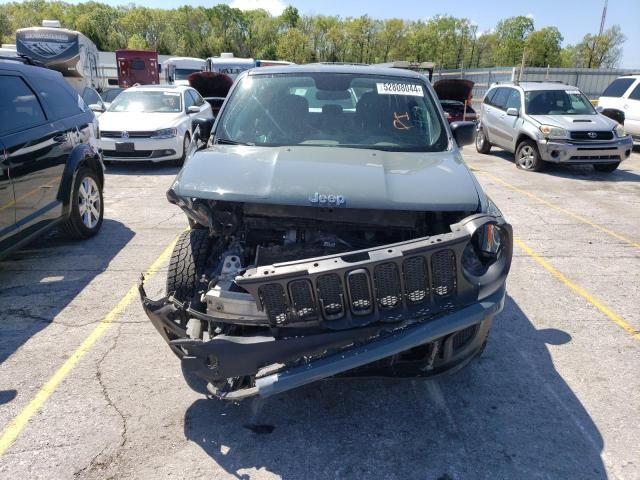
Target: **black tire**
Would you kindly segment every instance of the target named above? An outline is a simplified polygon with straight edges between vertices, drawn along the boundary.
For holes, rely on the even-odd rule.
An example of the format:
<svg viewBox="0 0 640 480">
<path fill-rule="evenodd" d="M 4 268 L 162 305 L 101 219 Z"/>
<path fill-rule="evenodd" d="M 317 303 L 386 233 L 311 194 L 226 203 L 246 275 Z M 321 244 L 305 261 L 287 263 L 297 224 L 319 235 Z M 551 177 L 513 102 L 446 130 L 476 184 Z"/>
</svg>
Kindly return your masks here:
<svg viewBox="0 0 640 480">
<path fill-rule="evenodd" d="M 476 139 L 475 143 L 477 152 L 483 154 L 488 154 L 491 149 L 491 144 L 488 140 L 484 132 L 483 128 L 480 127 L 477 132 Z"/>
<path fill-rule="evenodd" d="M 183 232 L 179 237 L 175 246 L 170 260 L 167 277 L 167 294 L 173 294 L 179 301 L 191 301 L 197 293 L 200 279 L 206 270 L 206 264 L 211 251 L 212 243 L 208 230 L 202 229 L 195 229 Z"/>
<path fill-rule="evenodd" d="M 69 216 L 62 225 L 64 232 L 70 237 L 74 239 L 87 239 L 97 234 L 101 227 L 104 215 L 103 186 L 98 176 L 94 170 L 86 167 L 82 167 L 77 171 L 73 186 L 71 198 L 70 212 Z"/>
<path fill-rule="evenodd" d="M 544 167 L 544 163 L 540 156 L 536 143 L 531 140 L 523 140 L 518 146 L 515 153 L 515 161 L 517 168 L 529 171 L 542 171 Z"/>
<path fill-rule="evenodd" d="M 593 166 L 596 171 L 601 172 L 605 172 L 610 173 L 616 170 L 620 164 L 620 162 L 614 162 L 616 163 L 598 164 L 594 164 Z"/>
</svg>

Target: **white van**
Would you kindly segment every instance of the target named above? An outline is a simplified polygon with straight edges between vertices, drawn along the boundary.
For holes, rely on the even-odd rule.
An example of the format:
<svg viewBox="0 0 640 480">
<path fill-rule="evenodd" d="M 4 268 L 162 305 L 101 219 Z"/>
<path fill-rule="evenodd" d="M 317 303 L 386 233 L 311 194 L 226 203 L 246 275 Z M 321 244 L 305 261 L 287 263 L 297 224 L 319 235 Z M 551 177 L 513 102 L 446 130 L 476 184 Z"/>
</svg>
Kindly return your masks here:
<svg viewBox="0 0 640 480">
<path fill-rule="evenodd" d="M 598 108 L 617 110 L 623 113 L 625 118 L 624 125 L 625 132 L 631 135 L 635 144 L 640 144 L 640 74 L 633 74 L 631 75 L 625 75 L 616 79 L 607 87 L 598 101 Z"/>
</svg>

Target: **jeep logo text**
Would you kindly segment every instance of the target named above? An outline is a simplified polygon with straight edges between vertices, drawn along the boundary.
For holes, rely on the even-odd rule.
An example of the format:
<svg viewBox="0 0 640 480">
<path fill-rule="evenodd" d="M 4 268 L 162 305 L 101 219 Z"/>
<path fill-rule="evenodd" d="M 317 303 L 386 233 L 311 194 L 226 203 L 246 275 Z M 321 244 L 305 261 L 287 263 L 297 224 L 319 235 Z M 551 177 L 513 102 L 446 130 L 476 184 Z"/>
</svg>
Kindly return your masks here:
<svg viewBox="0 0 640 480">
<path fill-rule="evenodd" d="M 316 192 L 309 196 L 309 201 L 314 204 L 321 206 L 341 206 L 346 204 L 346 200 L 343 195 L 333 194 L 323 194 Z"/>
</svg>

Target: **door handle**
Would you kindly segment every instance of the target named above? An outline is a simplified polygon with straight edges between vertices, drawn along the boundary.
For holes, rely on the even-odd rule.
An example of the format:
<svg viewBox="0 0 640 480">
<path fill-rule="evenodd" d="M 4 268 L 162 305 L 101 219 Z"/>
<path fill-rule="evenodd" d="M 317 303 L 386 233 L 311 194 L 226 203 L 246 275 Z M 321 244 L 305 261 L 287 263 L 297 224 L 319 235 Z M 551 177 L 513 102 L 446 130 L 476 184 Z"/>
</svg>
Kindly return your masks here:
<svg viewBox="0 0 640 480">
<path fill-rule="evenodd" d="M 626 104 L 622 107 L 625 109 L 628 109 L 628 104 Z"/>
</svg>

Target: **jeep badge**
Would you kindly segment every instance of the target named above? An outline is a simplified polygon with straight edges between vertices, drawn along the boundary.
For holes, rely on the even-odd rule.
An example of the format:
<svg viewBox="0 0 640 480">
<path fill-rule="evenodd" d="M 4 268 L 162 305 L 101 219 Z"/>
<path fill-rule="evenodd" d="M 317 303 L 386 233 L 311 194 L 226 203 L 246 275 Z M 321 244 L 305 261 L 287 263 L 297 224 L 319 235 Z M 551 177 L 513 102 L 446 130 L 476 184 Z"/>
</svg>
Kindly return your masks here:
<svg viewBox="0 0 640 480">
<path fill-rule="evenodd" d="M 337 207 L 346 205 L 346 200 L 343 195 L 335 194 L 323 194 L 316 192 L 309 196 L 309 201 L 313 204 L 320 206 L 333 206 Z"/>
</svg>

